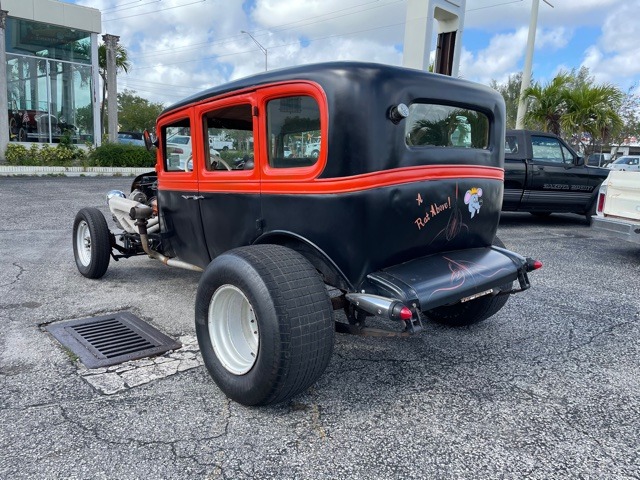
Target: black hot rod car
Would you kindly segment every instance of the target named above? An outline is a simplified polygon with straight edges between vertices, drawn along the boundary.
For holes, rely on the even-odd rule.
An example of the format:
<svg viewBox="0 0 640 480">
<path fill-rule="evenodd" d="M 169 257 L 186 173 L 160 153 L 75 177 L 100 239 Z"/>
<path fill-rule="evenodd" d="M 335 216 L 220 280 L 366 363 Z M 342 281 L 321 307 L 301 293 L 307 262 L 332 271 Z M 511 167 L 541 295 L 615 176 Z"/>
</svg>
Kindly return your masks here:
<svg viewBox="0 0 640 480">
<path fill-rule="evenodd" d="M 74 258 L 81 273 L 91 279 L 103 276 L 110 260 L 144 254 L 175 266 L 204 271 L 198 287 L 195 311 L 196 333 L 207 370 L 226 395 L 247 406 L 280 402 L 306 389 L 321 375 L 330 360 L 334 336 L 333 309 L 344 309 L 349 323 L 341 324 L 345 330 L 357 333 L 371 332 L 365 323 L 368 316 L 383 317 L 401 326 L 395 333 L 409 334 L 421 331 L 423 318 L 450 325 L 466 325 L 489 318 L 504 306 L 510 294 L 529 288 L 527 273 L 542 264 L 505 249 L 496 236 L 503 194 L 504 104 L 499 94 L 488 88 L 457 79 L 404 68 L 360 63 L 329 63 L 269 72 L 204 91 L 165 110 L 157 120 L 158 139 L 145 135 L 148 144 L 157 147 L 157 171 L 136 177 L 130 193 L 110 192 L 107 199 L 117 227 L 111 232 L 100 210 L 85 207 L 77 214 L 73 229 Z M 209 137 L 223 134 L 234 139 L 234 149 L 225 157 L 209 147 Z M 190 149 L 177 152 L 169 146 L 186 135 Z"/>
</svg>

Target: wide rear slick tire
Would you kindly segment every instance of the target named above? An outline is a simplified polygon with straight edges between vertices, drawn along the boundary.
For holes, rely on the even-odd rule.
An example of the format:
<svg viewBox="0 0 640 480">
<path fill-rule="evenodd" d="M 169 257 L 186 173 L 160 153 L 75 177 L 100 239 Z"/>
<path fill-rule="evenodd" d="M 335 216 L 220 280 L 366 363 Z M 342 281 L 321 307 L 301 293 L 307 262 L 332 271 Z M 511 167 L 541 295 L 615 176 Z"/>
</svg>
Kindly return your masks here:
<svg viewBox="0 0 640 480">
<path fill-rule="evenodd" d="M 232 250 L 217 257 L 204 272 L 197 291 L 195 313 L 196 333 L 205 365 L 214 381 L 228 397 L 243 405 L 264 405 L 282 402 L 305 390 L 319 378 L 328 364 L 333 350 L 334 328 L 332 308 L 325 286 L 317 272 L 303 256 L 290 249 L 275 245 L 256 245 Z"/>
<path fill-rule="evenodd" d="M 105 273 L 109 265 L 111 253 L 111 236 L 105 219 L 102 213 L 96 208 L 83 208 L 78 213 L 75 218 L 73 226 L 73 248 L 75 261 L 79 271 L 83 276 L 93 279 L 101 278 Z"/>
<path fill-rule="evenodd" d="M 509 299 L 509 295 L 494 295 L 490 294 L 469 301 L 464 303 L 458 303 L 434 308 L 424 313 L 427 317 L 437 323 L 452 327 L 457 327 L 468 326 L 485 320 L 492 316 L 502 309 Z M 496 236 L 492 245 L 505 249 L 504 243 Z M 511 291 L 512 287 L 512 282 L 499 287 L 501 292 Z"/>
</svg>

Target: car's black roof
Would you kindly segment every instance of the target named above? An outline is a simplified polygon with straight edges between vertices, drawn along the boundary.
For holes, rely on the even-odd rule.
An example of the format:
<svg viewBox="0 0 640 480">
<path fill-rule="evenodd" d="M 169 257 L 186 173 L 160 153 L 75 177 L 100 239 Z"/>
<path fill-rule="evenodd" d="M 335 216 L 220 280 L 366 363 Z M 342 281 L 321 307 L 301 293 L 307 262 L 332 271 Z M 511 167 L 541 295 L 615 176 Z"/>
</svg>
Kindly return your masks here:
<svg viewBox="0 0 640 480">
<path fill-rule="evenodd" d="M 502 165 L 504 137 L 504 100 L 500 94 L 487 86 L 460 79 L 409 68 L 362 62 L 331 62 L 300 66 L 267 72 L 241 79 L 200 92 L 169 107 L 162 113 L 161 118 L 191 105 L 209 101 L 223 95 L 269 84 L 306 81 L 319 85 L 326 97 L 329 127 L 327 142 L 330 159 L 321 177 L 340 177 L 415 165 L 419 162 L 470 164 L 478 164 L 498 167 Z M 474 149 L 408 149 L 404 137 L 405 124 L 395 124 L 387 118 L 390 108 L 401 103 L 409 105 L 415 102 L 444 104 L 482 111 L 492 122 L 490 148 L 482 151 Z"/>
<path fill-rule="evenodd" d="M 419 70 L 402 67 L 381 64 L 362 62 L 344 61 L 310 64 L 274 70 L 246 77 L 202 91 L 184 99 L 168 107 L 163 111 L 162 115 L 192 104 L 231 92 L 283 81 L 307 80 L 316 82 L 326 89 L 331 87 L 338 79 L 348 76 L 356 75 L 365 80 L 371 80 L 375 77 L 382 78 L 391 78 L 395 76 L 421 76 L 437 79 L 438 83 L 445 82 L 454 85 L 461 82 L 488 90 L 490 88 L 472 82 Z"/>
</svg>

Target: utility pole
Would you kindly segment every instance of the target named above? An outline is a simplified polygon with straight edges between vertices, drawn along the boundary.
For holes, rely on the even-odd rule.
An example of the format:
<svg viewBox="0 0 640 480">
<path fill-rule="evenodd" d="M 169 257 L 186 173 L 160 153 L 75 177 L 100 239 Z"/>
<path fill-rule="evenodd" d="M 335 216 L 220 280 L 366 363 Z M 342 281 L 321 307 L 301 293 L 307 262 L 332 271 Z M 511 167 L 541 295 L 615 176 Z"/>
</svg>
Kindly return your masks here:
<svg viewBox="0 0 640 480">
<path fill-rule="evenodd" d="M 532 0 L 532 6 L 531 11 L 527 45 L 523 72 L 518 106 L 516 124 L 516 129 L 524 129 L 524 118 L 526 114 L 527 106 L 527 100 L 524 96 L 524 92 L 529 88 L 531 79 L 532 69 L 532 63 L 537 25 L 539 5 L 539 0 Z M 542 0 L 547 4 L 553 8 L 552 4 L 545 0 Z"/>
</svg>

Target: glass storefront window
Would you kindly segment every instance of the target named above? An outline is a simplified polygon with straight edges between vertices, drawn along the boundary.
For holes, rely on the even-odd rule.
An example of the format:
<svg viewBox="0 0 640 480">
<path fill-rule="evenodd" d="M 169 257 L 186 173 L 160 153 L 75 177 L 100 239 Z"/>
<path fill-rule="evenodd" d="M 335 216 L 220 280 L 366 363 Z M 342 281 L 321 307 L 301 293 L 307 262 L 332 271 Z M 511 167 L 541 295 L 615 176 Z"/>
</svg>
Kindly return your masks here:
<svg viewBox="0 0 640 480">
<path fill-rule="evenodd" d="M 6 26 L 6 53 L 44 57 L 53 59 L 87 64 L 91 64 L 90 33 L 85 31 L 59 26 L 9 17 Z"/>
<path fill-rule="evenodd" d="M 7 21 L 6 37 L 7 55 L 7 88 L 9 112 L 10 136 L 11 141 L 56 143 L 66 136 L 75 144 L 94 140 L 93 123 L 91 50 L 90 33 L 73 29 L 9 17 Z"/>
<path fill-rule="evenodd" d="M 93 140 L 93 112 L 91 98 L 91 66 L 31 57 L 16 56 L 7 54 L 7 77 L 10 135 L 11 140 L 27 142 L 44 142 L 53 143 L 58 142 L 67 135 L 73 143 L 82 143 Z"/>
</svg>

